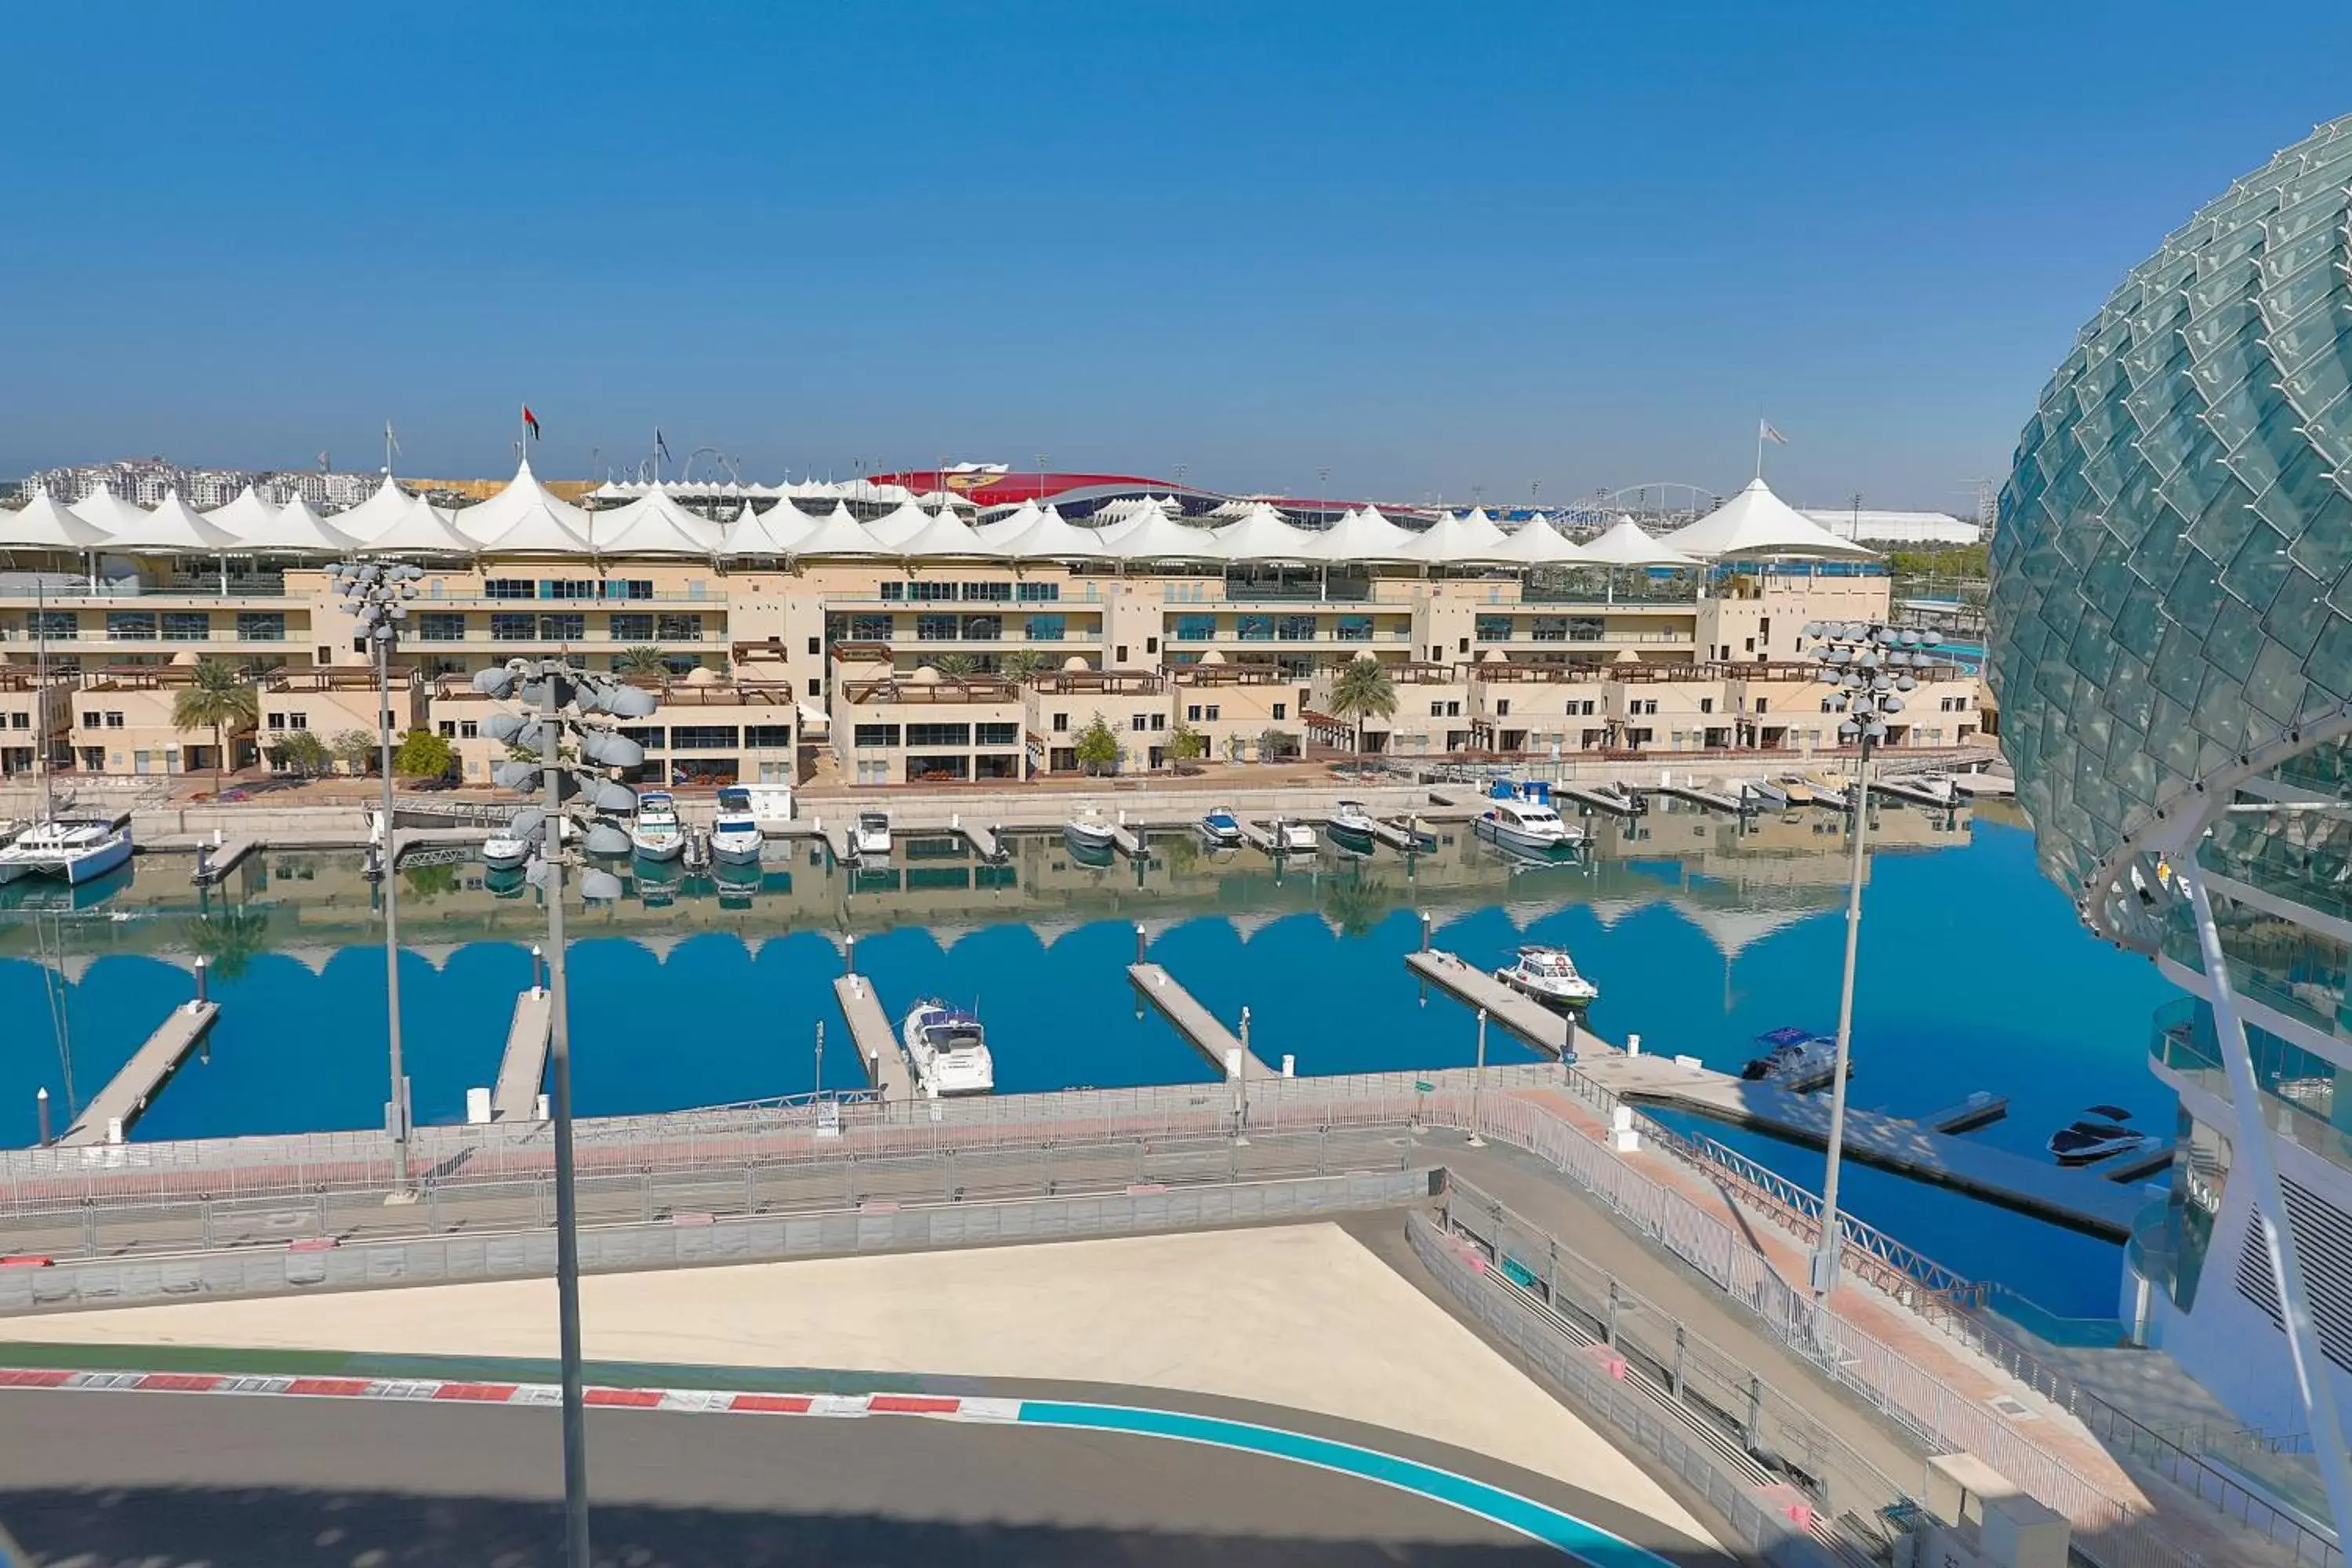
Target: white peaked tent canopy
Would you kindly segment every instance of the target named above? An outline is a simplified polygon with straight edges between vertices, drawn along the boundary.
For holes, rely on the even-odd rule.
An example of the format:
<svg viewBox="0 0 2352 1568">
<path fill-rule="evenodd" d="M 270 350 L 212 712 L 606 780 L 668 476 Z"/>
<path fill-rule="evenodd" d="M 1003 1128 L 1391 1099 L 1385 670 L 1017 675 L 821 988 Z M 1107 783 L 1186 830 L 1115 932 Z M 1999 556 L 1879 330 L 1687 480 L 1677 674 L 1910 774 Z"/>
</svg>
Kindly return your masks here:
<svg viewBox="0 0 2352 1568">
<path fill-rule="evenodd" d="M 340 531 L 364 542 L 373 542 L 377 536 L 405 518 L 414 498 L 387 476 L 381 486 L 364 500 L 336 515 L 334 525 Z"/>
<path fill-rule="evenodd" d="M 961 559 L 996 559 L 1003 557 L 1003 547 L 982 542 L 975 531 L 949 511 L 936 514 L 923 514 L 927 519 L 924 528 L 900 540 L 895 549 L 904 558 Z"/>
<path fill-rule="evenodd" d="M 457 529 L 482 549 L 500 552 L 541 552 L 588 553 L 587 516 L 581 509 L 559 500 L 540 484 L 525 458 L 509 484 L 488 500 L 459 510 L 455 518 Z"/>
<path fill-rule="evenodd" d="M 1104 531 L 1074 525 L 1062 517 L 1057 509 L 1049 507 L 1035 514 L 1030 525 L 1018 534 L 1000 542 L 1000 552 L 1008 559 L 1032 561 L 1103 559 L 1112 558 Z M 987 529 L 978 531 L 984 539 L 988 533 Z"/>
<path fill-rule="evenodd" d="M 1590 563 L 1614 566 L 1671 566 L 1696 564 L 1692 557 L 1651 538 L 1629 517 L 1620 517 L 1617 522 L 1595 539 L 1581 546 L 1581 559 Z"/>
<path fill-rule="evenodd" d="M 1410 560 L 1424 565 L 1474 564 L 1512 564 L 1505 547 L 1508 540 L 1482 510 L 1465 514 L 1446 514 L 1419 537 Z"/>
<path fill-rule="evenodd" d="M 748 500 L 738 516 L 721 531 L 720 552 L 730 557 L 784 556 L 793 553 L 798 541 L 817 526 L 817 520 L 803 512 L 788 501 L 781 501 L 764 514 L 755 512 Z"/>
<path fill-rule="evenodd" d="M 247 484 L 230 502 L 200 514 L 206 521 L 243 540 L 269 537 L 274 531 L 272 525 L 279 509 L 261 496 L 251 484 Z"/>
<path fill-rule="evenodd" d="M 1250 562 L 1313 563 L 1328 559 L 1325 552 L 1326 535 L 1303 530 L 1289 523 L 1273 507 L 1261 503 L 1252 507 L 1241 519 L 1213 531 L 1211 536 L 1220 558 L 1231 562 Z"/>
<path fill-rule="evenodd" d="M 37 491 L 30 502 L 19 510 L 0 510 L 0 548 L 30 548 L 81 551 L 102 548 L 109 539 L 104 531 L 83 520 L 44 490 Z"/>
<path fill-rule="evenodd" d="M 1375 508 L 1368 506 L 1360 511 L 1348 510 L 1323 537 L 1322 545 L 1329 561 L 1378 564 L 1408 564 L 1419 560 L 1414 552 L 1421 536 L 1391 521 Z"/>
<path fill-rule="evenodd" d="M 320 553 L 344 553 L 357 549 L 357 541 L 323 520 L 299 496 L 285 506 L 274 510 L 253 529 L 237 533 L 239 547 L 257 552 Z M 228 507 L 206 515 L 208 521 L 217 520 L 238 504 L 233 500 Z"/>
<path fill-rule="evenodd" d="M 1691 555 L 1710 558 L 1741 555 L 1791 555 L 1852 559 L 1874 557 L 1874 552 L 1838 536 L 1786 505 L 1759 478 L 1751 481 L 1736 496 L 1701 520 L 1665 536 L 1663 542 Z"/>
<path fill-rule="evenodd" d="M 892 555 L 897 552 L 878 543 L 867 531 L 857 523 L 845 503 L 837 501 L 832 511 L 816 520 L 806 534 L 788 552 L 795 556 L 854 558 Z"/>
<path fill-rule="evenodd" d="M 148 516 L 144 510 L 117 495 L 103 484 L 68 509 L 73 516 L 108 536 L 110 542 L 131 545 L 138 542 L 136 536 L 143 531 Z"/>
<path fill-rule="evenodd" d="M 866 531 L 876 542 L 897 550 L 929 528 L 934 521 L 933 514 L 924 510 L 909 498 L 902 502 L 891 512 L 866 525 Z"/>
<path fill-rule="evenodd" d="M 388 524 L 363 544 L 369 552 L 410 554 L 473 554 L 479 547 L 457 529 L 451 514 L 433 506 L 421 496 L 412 496 Z M 339 515 L 337 526 L 350 514 Z"/>
<path fill-rule="evenodd" d="M 1035 525 L 1044 515 L 1033 500 L 1024 499 L 1018 506 L 1000 517 L 980 525 L 976 531 L 984 542 L 994 543 L 1013 541 Z"/>
<path fill-rule="evenodd" d="M 118 532 L 115 542 L 118 546 L 211 553 L 217 553 L 236 549 L 238 542 L 232 535 L 200 518 L 173 489 L 152 512 L 140 513 L 141 521 Z"/>
<path fill-rule="evenodd" d="M 1580 546 L 1559 534 L 1548 520 L 1538 516 L 1530 520 L 1496 547 L 1497 553 L 1510 563 L 1528 566 L 1581 563 L 1589 559 Z"/>
<path fill-rule="evenodd" d="M 666 491 L 655 491 L 619 507 L 589 515 L 587 526 L 598 553 L 709 557 L 719 550 L 722 530 L 716 524 L 687 510 Z"/>
<path fill-rule="evenodd" d="M 1222 553 L 1211 531 L 1180 524 L 1157 509 L 1149 509 L 1127 524 L 1108 531 L 1102 544 L 1106 554 L 1123 562 L 1175 561 L 1210 561 L 1222 559 Z"/>
</svg>

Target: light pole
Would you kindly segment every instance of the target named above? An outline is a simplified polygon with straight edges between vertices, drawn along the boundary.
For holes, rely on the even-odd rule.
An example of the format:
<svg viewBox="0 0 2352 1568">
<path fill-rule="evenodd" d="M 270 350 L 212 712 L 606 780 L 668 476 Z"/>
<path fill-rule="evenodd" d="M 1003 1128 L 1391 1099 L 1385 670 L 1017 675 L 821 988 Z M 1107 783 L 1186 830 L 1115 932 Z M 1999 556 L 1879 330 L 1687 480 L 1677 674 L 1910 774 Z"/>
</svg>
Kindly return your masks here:
<svg viewBox="0 0 2352 1568">
<path fill-rule="evenodd" d="M 1833 688 L 1832 709 L 1843 715 L 1837 729 L 1841 740 L 1859 742 L 1860 755 L 1850 803 L 1853 828 L 1852 859 L 1820 1235 L 1811 1266 L 1811 1290 L 1817 1302 L 1835 1288 L 1842 1258 L 1842 1229 L 1838 1207 L 1868 814 L 1869 762 L 1873 745 L 1886 737 L 1885 717 L 1903 710 L 1902 693 L 1916 689 L 1912 669 L 1927 666 L 1936 637 L 1864 622 L 1813 622 L 1802 628 L 1826 683 Z"/>
<path fill-rule="evenodd" d="M 607 676 L 592 675 L 554 658 L 532 664 L 519 659 L 478 673 L 474 689 L 499 700 L 514 699 L 538 715 L 499 714 L 483 727 L 496 741 L 539 752 L 538 761 L 513 759 L 496 765 L 493 777 L 501 787 L 525 793 L 542 789 L 544 805 L 520 809 L 509 826 L 512 836 L 537 847 L 526 877 L 546 898 L 550 1003 L 550 1095 L 555 1161 L 558 1294 L 568 1563 L 574 1568 L 590 1567 L 577 1233 L 563 910 L 564 874 L 574 836 L 593 854 L 626 853 L 629 836 L 593 815 L 634 808 L 635 794 L 611 778 L 610 770 L 639 765 L 644 749 L 599 721 L 648 716 L 657 707 L 652 694 Z M 589 867 L 580 877 L 583 899 L 619 898 L 623 885 L 611 873 Z"/>
<path fill-rule="evenodd" d="M 389 690 L 389 658 L 423 570 L 415 566 L 350 561 L 331 565 L 328 577 L 353 616 L 358 634 L 370 643 L 374 662 L 381 769 L 382 880 L 384 922 L 391 1110 L 386 1119 L 394 1147 L 395 1192 L 405 1194 L 411 1188 L 409 1160 L 410 1106 L 404 1067 L 399 990 L 395 871 L 396 850 L 393 792 L 394 755 Z"/>
</svg>

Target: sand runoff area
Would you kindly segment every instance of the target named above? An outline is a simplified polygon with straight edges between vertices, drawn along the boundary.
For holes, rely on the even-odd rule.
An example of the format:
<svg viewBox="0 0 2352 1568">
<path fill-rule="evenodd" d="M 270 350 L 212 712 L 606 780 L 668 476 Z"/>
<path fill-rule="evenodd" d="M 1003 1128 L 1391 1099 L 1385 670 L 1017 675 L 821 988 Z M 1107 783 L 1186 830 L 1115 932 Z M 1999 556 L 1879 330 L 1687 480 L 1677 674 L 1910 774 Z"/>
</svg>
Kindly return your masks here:
<svg viewBox="0 0 2352 1568">
<path fill-rule="evenodd" d="M 1320 1225 L 589 1276 L 583 1280 L 583 1348 L 590 1361 L 811 1368 L 1101 1382 L 1245 1398 L 1407 1431 L 1525 1467 L 1613 1499 L 1705 1543 L 1714 1538 L 1630 1460 L 1342 1229 Z M 553 1282 L 535 1279 L 100 1310 L 7 1320 L 0 1337 L 47 1342 L 190 1345 L 552 1359 L 556 1355 Z"/>
</svg>

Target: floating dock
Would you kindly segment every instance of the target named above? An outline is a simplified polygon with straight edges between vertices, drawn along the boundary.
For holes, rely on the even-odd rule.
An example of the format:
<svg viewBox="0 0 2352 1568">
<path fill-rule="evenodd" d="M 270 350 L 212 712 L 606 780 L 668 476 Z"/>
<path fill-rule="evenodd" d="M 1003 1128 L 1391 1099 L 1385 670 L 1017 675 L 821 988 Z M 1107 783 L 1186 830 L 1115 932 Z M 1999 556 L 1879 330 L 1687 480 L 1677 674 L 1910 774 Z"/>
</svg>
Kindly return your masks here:
<svg viewBox="0 0 2352 1568">
<path fill-rule="evenodd" d="M 2107 1181 L 2121 1184 L 2137 1183 L 2166 1169 L 2171 1164 L 2177 1148 L 2173 1142 L 2166 1141 L 2137 1154 L 2120 1158 L 2095 1167 L 2095 1172 Z"/>
<path fill-rule="evenodd" d="M 199 843 L 196 847 L 196 865 L 191 879 L 196 885 L 212 885 L 223 880 L 242 860 L 265 846 L 262 840 L 256 837 L 240 836 L 223 839 L 216 845 Z"/>
<path fill-rule="evenodd" d="M 1690 801 L 1715 810 L 1739 816 L 1747 809 L 1738 797 L 1727 792 L 1693 784 L 1681 785 L 1661 784 L 1656 792 Z"/>
<path fill-rule="evenodd" d="M 1899 776 L 1872 780 L 1871 790 L 1884 796 L 1937 809 L 1950 809 L 1959 803 L 1958 792 L 1942 793 L 1925 784 Z"/>
<path fill-rule="evenodd" d="M 979 858 L 987 862 L 995 863 L 1006 858 L 998 828 L 965 826 L 959 821 L 954 828 L 971 846 Z"/>
<path fill-rule="evenodd" d="M 833 983 L 835 995 L 851 1032 L 853 1043 L 872 1083 L 887 1101 L 908 1102 L 919 1098 L 910 1066 L 868 979 L 854 973 L 840 976 Z"/>
<path fill-rule="evenodd" d="M 1972 1131 L 2005 1118 L 2009 1108 L 2008 1097 L 1979 1089 L 1953 1106 L 1929 1115 L 1915 1119 L 1922 1126 L 1936 1132 L 1953 1134 Z"/>
<path fill-rule="evenodd" d="M 1271 832 L 1263 826 L 1244 819 L 1236 818 L 1244 840 L 1254 847 L 1270 855 L 1278 853 Z"/>
<path fill-rule="evenodd" d="M 1625 797 L 1571 784 L 1553 785 L 1555 793 L 1581 805 L 1604 814 L 1622 817 L 1633 816 L 1639 811 L 1638 802 L 1630 796 Z"/>
<path fill-rule="evenodd" d="M 1436 837 L 1420 827 L 1417 817 L 1402 819 L 1374 819 L 1372 837 L 1381 843 L 1405 853 L 1426 852 L 1437 848 Z"/>
<path fill-rule="evenodd" d="M 219 1013 L 219 1004 L 196 999 L 178 1006 L 99 1093 L 58 1142 L 60 1146 L 85 1146 L 114 1142 L 116 1131 L 126 1133 L 212 1026 Z"/>
<path fill-rule="evenodd" d="M 552 994 L 544 987 L 536 986 L 519 994 L 492 1097 L 491 1114 L 494 1121 L 538 1121 L 538 1100 L 543 1083 L 551 1042 Z"/>
<path fill-rule="evenodd" d="M 1127 973 L 1137 993 L 1155 1007 L 1222 1072 L 1228 1072 L 1229 1053 L 1238 1053 L 1244 1079 L 1274 1079 L 1282 1076 L 1247 1049 L 1240 1037 L 1229 1030 L 1158 963 L 1139 962 L 1129 966 Z"/>
<path fill-rule="evenodd" d="M 1954 787 L 1960 795 L 1974 797 L 2008 797 L 2015 795 L 2015 779 L 2011 776 L 1979 773 L 1954 774 L 1952 780 Z"/>
<path fill-rule="evenodd" d="M 1112 827 L 1112 842 L 1115 847 L 1131 859 L 1144 859 L 1148 852 L 1143 839 L 1137 830 L 1121 823 Z"/>
<path fill-rule="evenodd" d="M 1446 951 L 1433 950 L 1408 953 L 1405 963 L 1423 981 L 1475 1008 L 1484 1008 L 1494 1020 L 1528 1043 L 1558 1058 L 1570 1049 L 1569 1018 Z M 1579 1029 L 1578 1044 L 1587 1043 L 1592 1037 Z"/>
</svg>

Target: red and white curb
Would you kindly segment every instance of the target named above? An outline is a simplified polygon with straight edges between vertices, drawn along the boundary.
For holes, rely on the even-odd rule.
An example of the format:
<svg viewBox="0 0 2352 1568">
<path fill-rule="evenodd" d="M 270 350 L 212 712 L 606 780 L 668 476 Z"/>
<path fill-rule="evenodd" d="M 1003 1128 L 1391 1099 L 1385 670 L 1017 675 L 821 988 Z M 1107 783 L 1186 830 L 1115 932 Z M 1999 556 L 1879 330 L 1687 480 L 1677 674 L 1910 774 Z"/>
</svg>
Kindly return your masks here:
<svg viewBox="0 0 2352 1568">
<path fill-rule="evenodd" d="M 218 1394 L 425 1403 L 554 1406 L 562 1403 L 560 1385 L 536 1383 L 233 1374 L 191 1373 L 0 1368 L 0 1388 Z M 587 1406 L 714 1414 L 736 1413 L 843 1417 L 898 1415 L 971 1422 L 1018 1421 L 1023 1402 L 1013 1399 L 890 1393 L 852 1394 L 792 1394 L 699 1389 L 628 1388 L 591 1385 L 583 1393 Z"/>
</svg>

